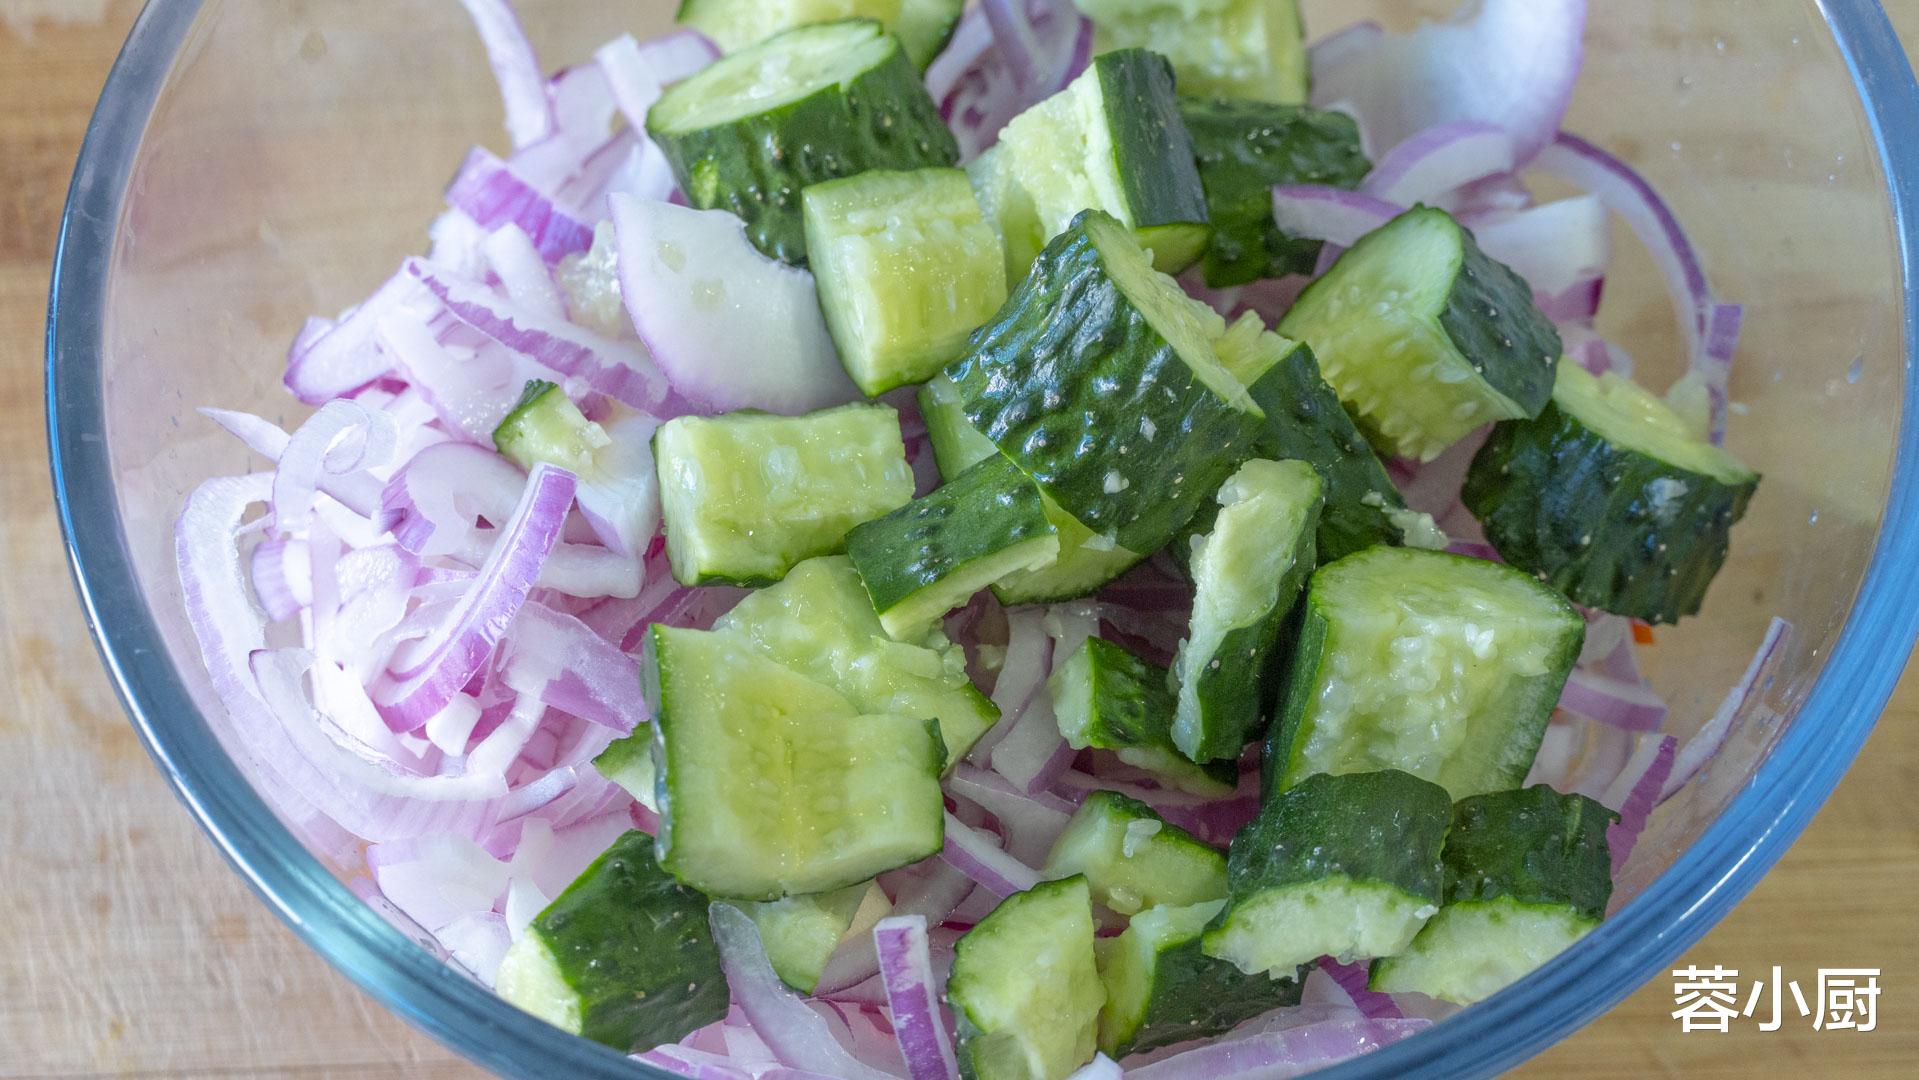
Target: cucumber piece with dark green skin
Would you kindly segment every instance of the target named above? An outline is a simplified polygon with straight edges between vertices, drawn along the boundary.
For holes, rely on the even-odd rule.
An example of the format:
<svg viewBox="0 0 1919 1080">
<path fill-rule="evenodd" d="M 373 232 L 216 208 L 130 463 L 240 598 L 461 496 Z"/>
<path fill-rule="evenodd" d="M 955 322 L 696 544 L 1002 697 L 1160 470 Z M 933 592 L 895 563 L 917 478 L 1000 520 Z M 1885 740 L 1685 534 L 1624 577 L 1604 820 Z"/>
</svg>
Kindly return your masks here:
<svg viewBox="0 0 1919 1080">
<path fill-rule="evenodd" d="M 1594 377 L 1574 363 L 1562 363 L 1552 401 L 1537 419 L 1500 424 L 1474 460 L 1462 493 L 1463 502 L 1485 528 L 1487 539 L 1508 563 L 1535 574 L 1580 604 L 1654 623 L 1668 623 L 1697 612 L 1728 551 L 1730 528 L 1744 516 L 1761 478 L 1730 453 L 1697 437 L 1666 403 L 1615 373 Z"/>
<path fill-rule="evenodd" d="M 647 131 L 664 153 L 690 204 L 700 209 L 727 209 L 746 221 L 748 238 L 765 254 L 799 266 L 807 262 L 800 192 L 809 185 L 874 169 L 912 169 L 955 164 L 959 149 L 901 43 L 875 21 L 857 19 L 801 26 L 735 52 L 668 89 L 648 112 Z"/>
<path fill-rule="evenodd" d="M 1323 374 L 1381 452 L 1427 461 L 1487 422 L 1536 417 L 1549 401 L 1562 346 L 1553 324 L 1536 308 L 1526 281 L 1482 252 L 1469 232 L 1443 210 L 1418 206 L 1362 238 L 1303 293 L 1277 329 L 1312 346 Z"/>
<path fill-rule="evenodd" d="M 1143 560 L 1142 555 L 1106 541 L 1041 492 L 1042 504 L 1060 539 L 1060 555 L 1051 565 L 1037 569 L 1012 572 L 992 586 L 1001 604 L 1052 603 L 1086 596 Z M 968 467 L 999 452 L 995 445 L 968 422 L 956 387 L 943 373 L 926 382 L 917 395 L 937 465 L 943 477 L 956 477 Z"/>
<path fill-rule="evenodd" d="M 1094 49 L 1099 52 L 1140 45 L 1168 55 L 1185 92 L 1293 104 L 1307 101 L 1311 76 L 1298 0 L 1213 0 L 1200 4 L 1175 0 L 1075 0 L 1075 5 L 1095 23 Z"/>
<path fill-rule="evenodd" d="M 1006 899 L 957 941 L 946 993 L 958 1026 L 958 1057 L 962 1075 L 973 1080 L 1062 1080 L 1095 1054 L 1097 1018 L 1105 999 L 1097 968 L 1091 898 L 1085 878 L 1077 876 L 1043 883 Z"/>
<path fill-rule="evenodd" d="M 1201 265 L 1207 286 L 1222 288 L 1290 274 L 1312 274 L 1322 249 L 1320 241 L 1289 237 L 1278 227 L 1273 214 L 1272 189 L 1276 185 L 1309 184 L 1352 190 L 1372 168 L 1363 150 L 1356 122 L 1344 113 L 1262 102 L 1185 96 L 1181 101 L 1181 113 L 1192 138 L 1214 232 Z"/>
<path fill-rule="evenodd" d="M 943 846 L 944 804 L 938 781 L 946 761 L 937 722 L 930 718 L 862 713 L 843 696 L 763 656 L 735 634 L 655 626 L 648 630 L 641 668 L 654 721 L 656 762 L 662 771 L 657 848 L 660 864 L 682 881 L 716 897 L 756 900 L 833 891 L 927 857 Z"/>
<path fill-rule="evenodd" d="M 665 422 L 654 435 L 654 453 L 660 485 L 667 552 L 675 579 L 688 586 L 721 583 L 755 586 L 776 582 L 801 560 L 842 551 L 852 527 L 891 512 L 912 500 L 914 485 L 895 411 L 887 405 L 851 404 L 796 417 L 741 411 L 714 417 L 680 416 Z"/>
<path fill-rule="evenodd" d="M 827 893 L 786 897 L 772 901 L 741 901 L 738 906 L 754 921 L 771 965 L 784 983 L 802 993 L 811 995 L 817 986 L 826 963 L 842 941 L 871 931 L 872 925 L 882 918 L 891 905 L 877 883 L 870 882 Z"/>
<path fill-rule="evenodd" d="M 707 924 L 708 898 L 677 881 L 656 865 L 650 836 L 633 830 L 621 836 L 537 917 L 500 962 L 495 989 L 506 1000 L 556 1026 L 628 1054 L 675 1041 L 727 1015 L 730 995 Z"/>
<path fill-rule="evenodd" d="M 1227 861 L 1225 855 L 1178 827 L 1166 822 L 1147 804 L 1112 791 L 1096 791 L 1089 794 L 1053 846 L 1040 874 L 1049 879 L 1082 874 L 1088 881 L 1094 900 L 1120 914 L 1131 915 L 1162 905 L 1188 905 L 1226 898 L 1227 892 Z"/>
<path fill-rule="evenodd" d="M 538 463 L 549 463 L 579 474 L 593 472 L 595 453 L 610 442 L 605 432 L 585 416 L 557 384 L 543 380 L 527 380 L 519 401 L 494 430 L 493 437 L 496 449 L 503 457 L 528 470 Z"/>
<path fill-rule="evenodd" d="M 901 0 L 899 17 L 891 26 L 904 45 L 917 67 L 924 71 L 950 42 L 964 9 L 965 0 Z"/>
<path fill-rule="evenodd" d="M 1205 195 L 1174 91 L 1173 72 L 1163 56 L 1141 49 L 1128 49 L 1099 56 L 1064 90 L 1012 119 L 1000 133 L 998 165 L 1031 203 L 1039 247 L 1067 228 L 1084 209 L 1102 210 L 1134 231 L 1141 245 L 1151 250 L 1156 268 L 1173 274 L 1197 261 L 1210 236 Z"/>
<path fill-rule="evenodd" d="M 1204 937 L 1204 951 L 1250 973 L 1286 974 L 1322 955 L 1342 961 L 1397 954 L 1407 947 L 1441 904 L 1445 875 L 1441 857 L 1453 810 L 1445 788 L 1398 770 L 1339 775 L 1317 774 L 1268 799 L 1257 818 L 1234 838 L 1228 858 L 1231 901 Z"/>
<path fill-rule="evenodd" d="M 1028 473 L 1060 506 L 1097 535 L 1131 551 L 1150 553 L 1168 541 L 1251 452 L 1264 417 L 1242 386 L 1220 363 L 1213 344 L 1225 333 L 1224 320 L 1152 268 L 1128 229 L 1103 212 L 1087 211 L 1050 244 L 994 320 L 975 334 L 969 353 L 945 372 L 958 389 L 967 419 Z"/>
<path fill-rule="evenodd" d="M 649 723 L 640 725 L 633 733 L 615 740 L 592 761 L 594 768 L 605 779 L 618 785 L 640 803 L 649 809 L 657 811 L 657 772 L 651 755 L 652 729 Z"/>
<path fill-rule="evenodd" d="M 1173 724 L 1179 707 L 1167 671 L 1102 638 L 1090 637 L 1055 669 L 1047 683 L 1060 733 L 1074 749 L 1092 748 L 1113 751 L 1123 762 L 1153 772 L 1171 785 L 1197 794 L 1222 795 L 1231 793 L 1237 785 L 1238 770 L 1235 762 L 1194 763 L 1179 752 L 1173 741 Z"/>
<path fill-rule="evenodd" d="M 924 382 L 964 351 L 969 335 L 999 309 L 1007 294 L 1001 241 L 984 219 L 966 174 L 957 169 L 938 168 L 901 172 L 877 170 L 812 185 L 802 193 L 807 246 L 823 312 L 843 365 L 861 391 L 872 397 L 901 385 Z"/>
<path fill-rule="evenodd" d="M 1185 906 L 1161 905 L 1136 914 L 1117 938 L 1101 940 L 1098 952 L 1107 1001 L 1100 1014 L 1099 1047 L 1114 1059 L 1188 1041 L 1224 1034 L 1243 1021 L 1279 1008 L 1300 1004 L 1306 967 L 1283 979 L 1244 973 L 1230 963 L 1205 955 L 1201 947 L 1202 932 L 1227 902 L 1216 900 Z"/>
<path fill-rule="evenodd" d="M 1453 809 L 1451 830 L 1445 845 L 1445 905 L 1403 953 L 1374 963 L 1370 987 L 1385 992 L 1415 991 L 1460 1004 L 1471 1004 L 1518 980 L 1578 940 L 1603 920 L 1613 886 L 1607 831 L 1618 815 L 1592 799 L 1539 786 L 1463 799 Z"/>
<path fill-rule="evenodd" d="M 700 31 L 726 52 L 736 51 L 777 33 L 804 25 L 854 18 L 877 20 L 899 37 L 916 66 L 922 70 L 944 49 L 961 14 L 965 0 L 682 0 L 675 21 Z"/>
<path fill-rule="evenodd" d="M 998 708 L 967 679 L 963 648 L 935 631 L 901 640 L 887 634 L 852 563 L 844 556 L 829 556 L 801 562 L 778 584 L 752 592 L 715 623 L 715 630 L 740 635 L 768 658 L 842 694 L 864 713 L 935 717 L 938 721 L 949 763 L 956 764 L 999 718 Z"/>
<path fill-rule="evenodd" d="M 847 538 L 847 551 L 887 632 L 898 637 L 924 633 L 949 611 L 964 604 L 976 592 L 1011 572 L 1048 566 L 1058 557 L 1059 539 L 1031 479 L 1006 457 L 995 453 L 931 492 L 890 514 L 854 528 Z"/>
<path fill-rule="evenodd" d="M 1222 485 L 1216 500 L 1220 507 L 1209 533 L 1194 539 L 1190 565 L 1195 592 L 1189 635 L 1180 642 L 1171 671 L 1177 690 L 1177 710 L 1171 733 L 1175 745 L 1185 757 L 1196 762 L 1235 761 L 1266 719 L 1273 687 L 1269 674 L 1281 631 L 1316 563 L 1315 534 L 1323 501 L 1324 485 L 1315 469 L 1307 462 L 1252 459 Z"/>
<path fill-rule="evenodd" d="M 1217 348 L 1223 363 L 1247 384 L 1251 396 L 1265 413 L 1265 425 L 1257 445 L 1261 457 L 1303 460 L 1314 466 L 1325 482 L 1325 503 L 1316 532 L 1317 559 L 1323 564 L 1379 544 L 1444 548 L 1447 542 L 1429 516 L 1409 509 L 1378 458 L 1322 376 L 1310 347 L 1264 330 L 1258 316 L 1250 311 L 1232 326 Z M 1190 529 L 1200 533 L 1210 526 L 1210 507 L 1203 507 Z"/>
<path fill-rule="evenodd" d="M 1264 777 L 1268 792 L 1284 790 L 1316 773 L 1352 773 L 1396 768 L 1442 785 L 1455 799 L 1511 788 L 1523 782 L 1584 639 L 1585 620 L 1563 596 L 1528 575 L 1498 563 L 1419 549 L 1375 547 L 1319 568 L 1310 583 L 1297 645 L 1265 752 Z"/>
</svg>

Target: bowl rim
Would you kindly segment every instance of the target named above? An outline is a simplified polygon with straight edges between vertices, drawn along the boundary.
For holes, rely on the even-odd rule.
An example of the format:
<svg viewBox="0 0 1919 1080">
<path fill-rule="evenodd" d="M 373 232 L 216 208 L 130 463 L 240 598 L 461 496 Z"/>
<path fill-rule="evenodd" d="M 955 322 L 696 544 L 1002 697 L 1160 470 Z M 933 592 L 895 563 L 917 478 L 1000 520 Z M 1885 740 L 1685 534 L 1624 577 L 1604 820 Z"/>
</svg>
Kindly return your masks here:
<svg viewBox="0 0 1919 1080">
<path fill-rule="evenodd" d="M 200 0 L 153 0 L 140 14 L 111 71 L 77 159 L 52 270 L 46 343 L 47 426 L 54 492 L 67 558 L 92 636 L 127 713 L 162 774 L 230 864 L 293 931 L 340 972 L 406 1021 L 473 1062 L 506 1076 L 670 1077 L 592 1042 L 560 1032 L 493 996 L 382 919 L 308 853 L 234 767 L 166 655 L 153 614 L 143 600 L 122 531 L 106 441 L 101 354 L 113 243 L 141 135 L 202 4 Z M 1872 133 L 1896 229 L 1901 278 L 1905 387 L 1885 517 L 1857 597 L 1800 712 L 1832 718 L 1819 725 L 1794 724 L 1719 818 L 1647 889 L 1554 963 L 1430 1031 L 1316 1074 L 1341 1080 L 1432 1072 L 1486 1076 L 1528 1058 L 1609 1009 L 1697 940 L 1755 885 L 1808 823 L 1861 748 L 1898 679 L 1919 626 L 1919 525 L 1919 234 L 1919 144 L 1897 145 L 1890 134 L 1919 130 L 1919 84 L 1887 16 L 1873 0 L 1817 0 L 1852 76 Z"/>
</svg>

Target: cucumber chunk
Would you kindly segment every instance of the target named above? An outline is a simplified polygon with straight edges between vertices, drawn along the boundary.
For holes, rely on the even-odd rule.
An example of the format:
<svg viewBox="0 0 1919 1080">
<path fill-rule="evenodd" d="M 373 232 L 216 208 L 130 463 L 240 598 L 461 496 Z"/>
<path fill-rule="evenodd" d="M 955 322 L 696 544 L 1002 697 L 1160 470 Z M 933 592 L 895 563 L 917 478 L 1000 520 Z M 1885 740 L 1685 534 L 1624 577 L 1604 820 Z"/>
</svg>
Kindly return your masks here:
<svg viewBox="0 0 1919 1080">
<path fill-rule="evenodd" d="M 1090 892 L 1082 876 L 1046 882 L 1007 898 L 957 941 L 946 997 L 955 1010 L 962 1074 L 975 1080 L 1062 1080 L 1095 1054 L 1097 1017 L 1105 999 L 1096 964 Z"/>
<path fill-rule="evenodd" d="M 842 694 L 861 712 L 937 718 L 949 763 L 957 763 L 999 718 L 998 708 L 967 679 L 963 648 L 938 633 L 901 641 L 887 635 L 851 562 L 844 555 L 811 559 L 796 566 L 779 584 L 750 593 L 715 624 L 715 630 L 740 635 L 764 656 Z"/>
<path fill-rule="evenodd" d="M 754 921 L 771 964 L 783 982 L 802 993 L 811 994 L 817 986 L 826 963 L 841 943 L 855 935 L 867 933 L 891 906 L 879 884 L 870 882 L 827 893 L 785 897 L 775 901 L 741 902 L 739 906 Z"/>
<path fill-rule="evenodd" d="M 1374 963 L 1370 986 L 1385 992 L 1415 991 L 1463 1005 L 1479 1001 L 1529 973 L 1589 932 L 1603 920 L 1613 885 L 1607 831 L 1618 815 L 1586 796 L 1561 794 L 1544 785 L 1463 799 L 1453 809 L 1452 829 L 1445 844 L 1445 905 L 1402 954 Z"/>
<path fill-rule="evenodd" d="M 1727 554 L 1731 527 L 1744 515 L 1761 478 L 1728 452 L 1697 437 L 1665 402 L 1615 373 L 1594 377 L 1574 363 L 1561 363 L 1551 404 L 1536 419 L 1499 425 L 1473 462 L 1461 498 L 1483 524 L 1488 539 L 1508 563 L 1538 575 L 1577 603 L 1657 624 L 1696 613 Z"/>
<path fill-rule="evenodd" d="M 1267 790 L 1284 790 L 1313 774 L 1399 769 L 1442 785 L 1455 799 L 1518 786 L 1533 762 L 1550 715 L 1584 640 L 1584 619 L 1562 596 L 1527 575 L 1497 563 L 1423 550 L 1380 547 L 1322 566 L 1310 583 L 1299 640 L 1265 757 Z"/>
<path fill-rule="evenodd" d="M 551 1024 L 628 1054 L 677 1040 L 727 1015 L 730 994 L 706 923 L 707 898 L 675 880 L 656 865 L 650 836 L 631 830 L 620 837 L 539 915 L 501 960 L 495 991 L 504 999 Z"/>
<path fill-rule="evenodd" d="M 1113 751 L 1124 762 L 1153 772 L 1169 784 L 1199 795 L 1227 795 L 1237 787 L 1237 762 L 1194 763 L 1176 750 L 1172 730 L 1178 706 L 1167 671 L 1108 641 L 1092 636 L 1060 664 L 1047 681 L 1060 733 L 1074 749 L 1094 748 Z"/>
<path fill-rule="evenodd" d="M 1003 254 L 997 233 L 985 222 L 966 175 L 958 169 L 924 169 L 911 172 L 874 171 L 809 186 L 803 194 L 807 248 L 825 317 L 845 369 L 862 391 L 872 397 L 903 384 L 924 382 L 963 351 L 969 334 L 997 311 L 1007 296 Z"/>
<path fill-rule="evenodd" d="M 598 424 L 588 420 L 558 385 L 546 380 L 528 380 L 518 402 L 492 433 L 497 452 L 527 471 L 542 461 L 579 474 L 593 472 L 596 452 L 612 441 Z"/>
<path fill-rule="evenodd" d="M 1041 491 L 1042 507 L 1059 536 L 1060 552 L 1056 561 L 1042 568 L 1012 572 L 992 586 L 1001 604 L 1053 603 L 1088 596 L 1099 586 L 1116 578 L 1143 559 L 1141 554 L 1105 541 Z M 997 447 L 967 420 L 957 387 L 943 373 L 926 382 L 917 395 L 937 465 L 943 477 L 955 477 L 972 465 L 998 453 Z"/>
<path fill-rule="evenodd" d="M 1022 186 L 1014 172 L 1012 156 L 996 144 L 964 166 L 985 219 L 1001 237 L 1007 282 L 1012 287 L 1025 277 L 1050 236 L 1040 221 L 1032 195 Z"/>
<path fill-rule="evenodd" d="M 662 866 L 686 883 L 717 897 L 758 900 L 837 890 L 931 855 L 942 847 L 944 807 L 938 779 L 946 761 L 936 722 L 929 718 L 861 714 L 844 696 L 760 655 L 734 634 L 654 626 L 648 630 L 642 668 L 655 721 L 657 761 L 663 772 L 657 845 Z"/>
<path fill-rule="evenodd" d="M 1129 916 L 1162 905 L 1190 905 L 1227 897 L 1227 857 L 1180 828 L 1166 822 L 1145 803 L 1111 791 L 1094 791 L 1087 798 L 1056 841 L 1041 872 L 1047 880 L 1083 874 L 1096 901 L 1118 913 Z"/>
<path fill-rule="evenodd" d="M 1233 324 L 1217 347 L 1222 362 L 1248 386 L 1249 393 L 1266 415 L 1258 443 L 1260 456 L 1309 462 L 1325 481 L 1325 501 L 1316 532 L 1316 553 L 1322 564 L 1379 544 L 1395 545 L 1440 534 L 1429 518 L 1408 509 L 1378 457 L 1322 377 L 1311 348 L 1265 330 L 1258 315 L 1249 311 Z M 1210 527 L 1209 508 L 1203 508 L 1191 528 L 1201 533 Z"/>
<path fill-rule="evenodd" d="M 1272 190 L 1275 185 L 1313 184 L 1350 190 L 1357 187 L 1372 167 L 1363 150 L 1356 122 L 1344 113 L 1251 101 L 1182 97 L 1180 111 L 1192 138 L 1214 232 L 1201 265 L 1206 284 L 1217 289 L 1290 274 L 1312 274 L 1323 246 L 1320 242 L 1287 236 L 1274 220 Z"/>
<path fill-rule="evenodd" d="M 976 592 L 1009 573 L 1047 566 L 1058 557 L 1059 541 L 1032 481 L 1011 461 L 996 453 L 923 497 L 882 518 L 858 526 L 847 537 L 847 551 L 887 632 L 899 638 L 927 632 L 949 611 L 964 604 Z"/>
<path fill-rule="evenodd" d="M 1098 949 L 1101 977 L 1107 991 L 1099 1022 L 1099 1049 L 1114 1059 L 1196 1039 L 1224 1034 L 1245 1020 L 1279 1008 L 1299 1005 L 1306 968 L 1284 978 L 1269 978 L 1263 973 L 1247 975 L 1229 963 L 1202 953 L 1201 933 L 1226 904 L 1222 899 L 1185 906 L 1161 905 L 1136 914 L 1117 938 L 1102 940 Z"/>
<path fill-rule="evenodd" d="M 1187 297 L 1173 280 L 1155 271 L 1128 230 L 1106 214 L 1089 210 L 1053 241 L 995 319 L 974 335 L 970 353 L 946 369 L 963 402 L 967 419 L 1037 481 L 1043 491 L 1106 543 L 1149 553 L 1164 545 L 1248 456 L 1264 417 L 1242 386 L 1221 364 L 1213 346 L 1225 333 L 1225 322 L 1211 309 Z"/>
<path fill-rule="evenodd" d="M 851 404 L 793 418 L 745 411 L 714 417 L 680 416 L 662 424 L 654 438 L 669 561 L 675 578 L 686 585 L 722 583 L 762 586 L 779 580 L 800 560 L 841 551 L 851 528 L 910 503 L 914 486 L 895 412 L 889 405 Z"/>
<path fill-rule="evenodd" d="M 642 725 L 632 733 L 616 740 L 591 761 L 603 778 L 618 785 L 646 808 L 657 812 L 657 772 L 651 755 L 652 729 L 650 723 Z"/>
<path fill-rule="evenodd" d="M 1179 691 L 1171 738 L 1182 754 L 1196 762 L 1236 760 L 1266 718 L 1273 688 L 1268 674 L 1280 633 L 1315 565 L 1315 533 L 1323 500 L 1323 482 L 1312 466 L 1302 461 L 1250 460 L 1222 486 L 1215 499 L 1221 507 L 1209 534 L 1193 539 L 1191 565 L 1195 594 L 1188 636 L 1180 642 L 1171 671 Z"/>
<path fill-rule="evenodd" d="M 964 0 L 682 0 L 675 21 L 700 31 L 726 52 L 734 52 L 780 32 L 806 25 L 855 18 L 869 19 L 880 23 L 899 37 L 914 65 L 923 70 L 945 46 L 960 15 Z"/>
<path fill-rule="evenodd" d="M 1210 236 L 1205 196 L 1174 90 L 1173 73 L 1164 57 L 1139 48 L 1101 55 L 1065 89 L 1009 121 L 1000 134 L 998 168 L 1011 169 L 1011 178 L 1030 200 L 1039 230 L 1025 246 L 1040 247 L 1070 226 L 1076 216 L 1086 209 L 1100 209 L 1134 231 L 1141 246 L 1150 249 L 1155 267 L 1173 274 L 1197 261 Z M 1023 276 L 1023 267 L 1009 277 Z"/>
<path fill-rule="evenodd" d="M 1527 282 L 1480 251 L 1471 234 L 1442 210 L 1417 206 L 1360 240 L 1304 292 L 1277 329 L 1312 346 L 1324 375 L 1382 453 L 1429 461 L 1470 432 L 1490 421 L 1536 417 L 1550 398 L 1562 344 L 1554 326 L 1535 308 Z"/>
<path fill-rule="evenodd" d="M 1146 47 L 1168 55 L 1184 92 L 1293 104 L 1307 101 L 1310 75 L 1302 21 L 1296 0 L 1074 0 L 1075 6 L 1095 23 L 1094 48 L 1101 53 L 1114 48 Z"/>
<path fill-rule="evenodd" d="M 764 254 L 797 265 L 807 262 L 800 192 L 809 185 L 874 169 L 912 169 L 955 164 L 958 148 L 900 41 L 871 20 L 854 19 L 801 26 L 739 50 L 666 90 L 647 115 L 647 132 L 662 150 L 689 202 L 698 209 L 727 209 L 747 221 L 747 235 Z"/>
<path fill-rule="evenodd" d="M 1405 949 L 1440 906 L 1445 877 L 1441 854 L 1453 811 L 1445 789 L 1395 769 L 1378 772 L 1312 776 L 1267 800 L 1259 816 L 1234 838 L 1229 856 L 1230 904 L 1205 935 L 1204 950 L 1248 973 L 1286 974 L 1322 955 L 1342 961 L 1398 954 Z"/>
<path fill-rule="evenodd" d="M 890 25 L 905 46 L 909 56 L 923 72 L 945 48 L 952 38 L 963 12 L 966 0 L 902 0 L 899 19 Z"/>
</svg>

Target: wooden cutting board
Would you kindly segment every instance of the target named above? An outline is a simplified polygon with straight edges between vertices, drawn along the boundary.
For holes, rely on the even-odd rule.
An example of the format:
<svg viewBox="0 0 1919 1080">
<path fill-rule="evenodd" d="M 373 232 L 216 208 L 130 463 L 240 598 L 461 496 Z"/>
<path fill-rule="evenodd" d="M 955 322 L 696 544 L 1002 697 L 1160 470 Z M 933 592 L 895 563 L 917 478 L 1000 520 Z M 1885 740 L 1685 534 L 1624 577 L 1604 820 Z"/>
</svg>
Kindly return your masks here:
<svg viewBox="0 0 1919 1080">
<path fill-rule="evenodd" d="M 480 1073 L 386 1013 L 301 945 L 222 862 L 154 771 L 106 683 L 73 596 L 53 516 L 44 450 L 41 368 L 48 270 L 68 176 L 96 95 L 138 6 L 126 0 L 0 0 L 0 764 L 0 1077 L 472 1077 Z M 1919 920 L 1913 908 L 1919 858 L 1919 681 L 1908 679 L 1853 772 L 1802 840 L 1738 910 L 1686 956 L 1686 961 L 1758 972 L 1777 964 L 1806 981 L 1822 966 L 1882 967 L 1879 1030 L 1815 1033 L 1792 1019 L 1777 1033 L 1679 1034 L 1669 982 L 1659 979 L 1605 1017 L 1520 1071 L 1542 1077 L 1805 1075 L 1904 1078 L 1919 1064 Z M 1888 3 L 1905 29 L 1919 36 L 1919 2 Z"/>
</svg>

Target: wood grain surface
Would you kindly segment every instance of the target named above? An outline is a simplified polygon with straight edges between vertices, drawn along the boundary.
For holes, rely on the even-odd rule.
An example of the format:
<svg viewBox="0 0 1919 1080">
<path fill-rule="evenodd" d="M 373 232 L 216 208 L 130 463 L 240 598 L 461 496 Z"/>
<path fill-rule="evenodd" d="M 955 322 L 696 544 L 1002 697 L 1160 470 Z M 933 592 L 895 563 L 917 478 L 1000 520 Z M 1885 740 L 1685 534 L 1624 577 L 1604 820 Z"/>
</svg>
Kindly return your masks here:
<svg viewBox="0 0 1919 1080">
<path fill-rule="evenodd" d="M 0 1077 L 469 1077 L 479 1072 L 386 1013 L 301 945 L 226 867 L 155 772 L 106 684 L 73 596 L 53 516 L 44 448 L 41 366 L 48 270 L 67 181 L 95 96 L 138 6 L 125 0 L 0 0 L 0 770 L 0 1067 Z M 1792 1015 L 1779 1033 L 1759 1033 L 1749 1021 L 1728 1035 L 1678 1032 L 1669 980 L 1657 980 L 1597 1022 L 1519 1071 L 1541 1077 L 1805 1075 L 1902 1078 L 1919 1074 L 1919 797 L 1919 679 L 1907 678 L 1857 765 L 1803 838 L 1744 903 L 1682 961 L 1761 972 L 1776 964 L 1807 983 L 1823 965 L 1883 968 L 1878 1031 L 1816 1033 Z M 1919 1 L 1887 4 L 1911 41 L 1919 34 Z"/>
</svg>

